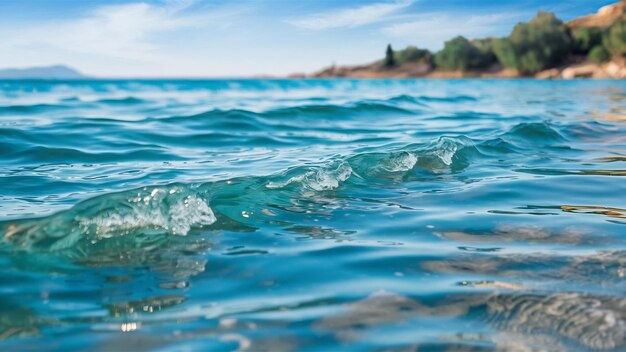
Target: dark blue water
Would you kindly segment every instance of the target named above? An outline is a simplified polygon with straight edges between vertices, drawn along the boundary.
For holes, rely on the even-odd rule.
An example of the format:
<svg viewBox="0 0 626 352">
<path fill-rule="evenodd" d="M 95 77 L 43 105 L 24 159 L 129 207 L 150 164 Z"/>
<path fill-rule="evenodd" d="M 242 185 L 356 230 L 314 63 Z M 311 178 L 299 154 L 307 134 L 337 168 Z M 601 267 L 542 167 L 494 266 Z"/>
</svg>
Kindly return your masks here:
<svg viewBox="0 0 626 352">
<path fill-rule="evenodd" d="M 626 349 L 626 82 L 616 81 L 448 80 L 257 80 L 155 81 L 0 81 L 0 348 L 4 350 L 175 351 L 202 350 L 292 351 L 581 350 L 622 350 Z"/>
</svg>

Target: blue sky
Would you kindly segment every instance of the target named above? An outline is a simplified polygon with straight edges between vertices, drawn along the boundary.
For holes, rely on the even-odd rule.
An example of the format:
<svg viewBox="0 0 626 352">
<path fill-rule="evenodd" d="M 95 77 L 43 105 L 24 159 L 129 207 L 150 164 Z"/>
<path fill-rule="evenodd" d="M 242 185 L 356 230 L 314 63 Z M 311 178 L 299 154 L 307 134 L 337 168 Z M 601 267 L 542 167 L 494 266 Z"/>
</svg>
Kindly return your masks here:
<svg viewBox="0 0 626 352">
<path fill-rule="evenodd" d="M 180 77 L 245 76 L 261 74 L 280 75 L 296 72 L 310 72 L 332 63 L 341 64 L 365 63 L 382 57 L 386 44 L 390 43 L 397 49 L 411 44 L 435 50 L 442 48 L 443 41 L 457 35 L 463 35 L 470 38 L 507 35 L 515 23 L 528 20 L 539 10 L 551 11 L 566 20 L 593 12 L 615 0 L 518 0 L 514 1 L 458 0 L 374 0 L 370 1 L 288 0 L 249 0 L 243 1 L 201 0 L 1 0 L 0 8 L 0 67 L 23 67 L 63 63 L 92 75 L 115 77 Z"/>
</svg>

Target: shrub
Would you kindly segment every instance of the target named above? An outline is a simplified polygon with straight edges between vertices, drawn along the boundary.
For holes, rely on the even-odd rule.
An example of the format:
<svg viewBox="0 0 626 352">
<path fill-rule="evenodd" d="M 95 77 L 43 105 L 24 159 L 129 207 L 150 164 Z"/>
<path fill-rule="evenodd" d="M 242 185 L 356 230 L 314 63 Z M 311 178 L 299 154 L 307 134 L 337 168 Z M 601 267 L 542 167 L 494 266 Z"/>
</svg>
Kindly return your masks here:
<svg viewBox="0 0 626 352">
<path fill-rule="evenodd" d="M 626 53 L 626 18 L 621 18 L 613 23 L 608 29 L 603 38 L 603 43 L 606 49 L 611 53 L 615 55 L 619 55 L 624 56 Z"/>
<path fill-rule="evenodd" d="M 483 39 L 475 39 L 470 42 L 480 51 L 481 55 L 481 61 L 478 66 L 485 68 L 490 66 L 498 62 L 497 58 L 494 52 L 494 44 L 495 40 L 492 38 L 487 38 Z"/>
<path fill-rule="evenodd" d="M 390 44 L 388 44 L 386 51 L 384 62 L 384 65 L 388 67 L 395 66 L 394 52 Z"/>
<path fill-rule="evenodd" d="M 494 40 L 494 52 L 496 56 L 498 61 L 504 66 L 508 68 L 512 68 L 516 69 L 518 66 L 518 59 L 514 48 L 511 42 L 506 38 L 502 38 Z"/>
<path fill-rule="evenodd" d="M 611 56 L 609 52 L 601 45 L 597 45 L 590 50 L 588 56 L 589 60 L 599 64 L 605 62 L 609 60 Z"/>
<path fill-rule="evenodd" d="M 485 64 L 486 60 L 483 53 L 473 44 L 461 35 L 446 42 L 443 49 L 435 54 L 434 62 L 437 68 L 445 70 L 463 70 L 479 68 L 483 68 Z"/>
<path fill-rule="evenodd" d="M 520 23 L 516 25 L 508 38 L 504 38 L 497 41 L 494 46 L 495 53 L 498 59 L 504 66 L 517 69 L 524 74 L 531 74 L 554 66 L 560 63 L 566 56 L 569 52 L 571 45 L 571 39 L 562 21 L 556 18 L 552 13 L 544 12 L 540 12 L 528 23 Z"/>
<path fill-rule="evenodd" d="M 603 32 L 602 28 L 596 27 L 590 27 L 586 28 L 582 28 L 577 30 L 573 33 L 573 37 L 576 51 L 580 53 L 587 53 L 593 48 L 597 46 L 602 44 Z"/>
<path fill-rule="evenodd" d="M 394 54 L 394 59 L 396 64 L 402 64 L 408 62 L 430 62 L 432 58 L 432 54 L 428 50 L 424 49 L 419 49 L 414 46 L 409 46 L 403 50 L 397 51 Z"/>
</svg>

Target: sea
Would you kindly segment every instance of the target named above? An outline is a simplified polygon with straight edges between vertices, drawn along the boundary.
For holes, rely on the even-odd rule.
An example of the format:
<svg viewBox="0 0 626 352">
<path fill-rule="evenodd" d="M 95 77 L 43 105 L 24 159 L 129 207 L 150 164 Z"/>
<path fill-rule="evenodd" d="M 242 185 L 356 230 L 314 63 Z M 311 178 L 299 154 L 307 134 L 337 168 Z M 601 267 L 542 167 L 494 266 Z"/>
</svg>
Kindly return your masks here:
<svg viewBox="0 0 626 352">
<path fill-rule="evenodd" d="M 446 80 L 259 79 L 151 80 L 0 81 L 0 350 L 15 351 L 625 351 L 626 342 L 626 82 L 595 80 L 468 79 Z"/>
</svg>

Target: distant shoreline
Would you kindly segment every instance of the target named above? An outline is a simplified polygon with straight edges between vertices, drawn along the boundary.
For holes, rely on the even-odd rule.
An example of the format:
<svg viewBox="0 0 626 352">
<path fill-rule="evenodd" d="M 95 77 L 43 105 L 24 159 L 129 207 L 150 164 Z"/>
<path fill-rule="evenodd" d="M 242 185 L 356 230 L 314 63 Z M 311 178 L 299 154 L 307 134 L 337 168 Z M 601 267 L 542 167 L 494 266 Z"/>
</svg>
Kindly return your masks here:
<svg viewBox="0 0 626 352">
<path fill-rule="evenodd" d="M 459 36 L 446 42 L 444 49 L 434 53 L 411 45 L 404 50 L 394 51 L 389 44 L 384 58 L 365 65 L 331 66 L 310 74 L 300 73 L 289 75 L 290 78 L 415 78 L 438 79 L 479 78 L 501 79 L 505 78 L 558 79 L 588 78 L 597 79 L 626 79 L 626 0 L 602 7 L 597 13 L 577 18 L 565 23 L 550 13 L 540 12 L 528 23 L 520 23 L 515 26 L 509 37 L 476 39 L 469 40 Z"/>
<path fill-rule="evenodd" d="M 619 62 L 611 61 L 601 65 L 589 62 L 585 62 L 553 68 L 541 71 L 533 75 L 524 75 L 512 70 L 504 69 L 477 71 L 443 71 L 431 70 L 426 73 L 417 75 L 411 75 L 410 70 L 405 67 L 397 70 L 392 70 L 386 71 L 374 69 L 370 70 L 366 69 L 340 68 L 338 72 L 331 69 L 310 75 L 292 75 L 287 78 L 294 79 L 317 79 L 321 78 L 348 79 L 527 79 L 531 80 L 560 79 L 588 79 L 603 80 L 626 79 L 626 64 Z"/>
<path fill-rule="evenodd" d="M 104 82 L 129 81 L 237 81 L 252 81 L 256 80 L 279 81 L 338 80 L 370 81 L 383 80 L 487 80 L 492 80 L 496 81 L 503 80 L 530 80 L 543 81 L 547 80 L 562 81 L 574 80 L 587 81 L 613 81 L 622 79 L 624 78 L 600 77 L 582 77 L 564 78 L 560 77 L 550 78 L 537 77 L 533 76 L 513 76 L 509 77 L 499 76 L 473 76 L 469 75 L 463 76 L 434 76 L 416 76 L 406 77 L 386 76 L 374 77 L 340 76 L 314 77 L 311 76 L 303 77 L 284 76 L 268 77 L 241 76 L 243 77 L 168 77 L 143 77 L 137 78 L 129 77 L 125 78 L 121 77 L 110 78 L 96 77 L 69 79 L 46 79 L 42 78 L 14 79 L 8 79 L 0 78 L 0 82 L 8 83 L 12 82 L 17 83 L 21 82 L 50 83 L 62 83 L 99 81 Z"/>
</svg>

